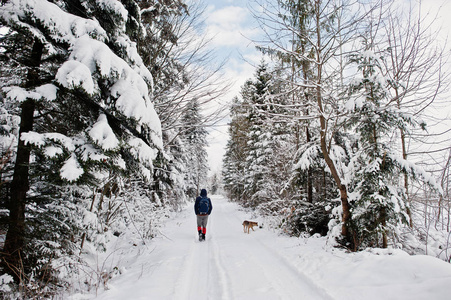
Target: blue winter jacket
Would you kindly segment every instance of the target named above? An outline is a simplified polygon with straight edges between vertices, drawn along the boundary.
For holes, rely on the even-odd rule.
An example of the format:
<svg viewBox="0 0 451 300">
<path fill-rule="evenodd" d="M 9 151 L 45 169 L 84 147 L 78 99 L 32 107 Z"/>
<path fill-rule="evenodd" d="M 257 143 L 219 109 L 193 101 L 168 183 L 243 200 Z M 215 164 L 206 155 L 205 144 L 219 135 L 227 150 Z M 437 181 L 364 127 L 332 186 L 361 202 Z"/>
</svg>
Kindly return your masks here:
<svg viewBox="0 0 451 300">
<path fill-rule="evenodd" d="M 195 213 L 197 215 L 199 215 L 199 203 L 202 198 L 203 197 L 207 197 L 207 191 L 204 189 L 202 189 L 200 195 L 196 199 L 194 207 Z M 210 215 L 212 210 L 212 206 L 211 199 L 209 198 L 207 198 L 209 203 L 209 210 L 207 214 Z"/>
</svg>

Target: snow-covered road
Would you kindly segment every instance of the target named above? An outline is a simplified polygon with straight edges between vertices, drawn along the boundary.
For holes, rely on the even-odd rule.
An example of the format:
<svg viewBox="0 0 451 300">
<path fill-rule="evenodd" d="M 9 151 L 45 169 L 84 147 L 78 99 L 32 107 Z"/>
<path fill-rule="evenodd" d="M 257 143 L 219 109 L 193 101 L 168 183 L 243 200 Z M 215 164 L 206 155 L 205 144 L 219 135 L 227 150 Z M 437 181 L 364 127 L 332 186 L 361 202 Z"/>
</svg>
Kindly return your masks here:
<svg viewBox="0 0 451 300">
<path fill-rule="evenodd" d="M 175 219 L 167 223 L 163 231 L 165 238 L 155 241 L 149 248 L 149 253 L 142 253 L 140 258 L 142 269 L 132 269 L 109 284 L 110 290 L 99 295 L 98 299 L 313 299 L 332 299 L 326 292 L 316 285 L 276 251 L 275 234 L 258 228 L 249 234 L 244 234 L 242 225 L 244 213 L 237 210 L 236 204 L 227 202 L 222 196 L 212 197 L 213 211 L 208 224 L 207 239 L 204 243 L 197 241 L 196 222 L 193 209 L 189 206 Z"/>
<path fill-rule="evenodd" d="M 108 280 L 106 291 L 100 286 L 96 299 L 111 300 L 134 299 L 172 299 L 176 300 L 191 299 L 249 299 L 354 300 L 422 300 L 426 299 L 449 300 L 451 293 L 451 265 L 434 257 L 421 255 L 411 256 L 399 249 L 371 249 L 356 253 L 350 253 L 328 246 L 326 238 L 292 238 L 280 235 L 266 228 L 257 228 L 249 234 L 243 233 L 242 221 L 250 217 L 234 203 L 229 202 L 221 196 L 212 196 L 213 211 L 208 224 L 207 239 L 204 243 L 197 240 L 196 221 L 192 204 L 164 224 L 159 237 L 152 239 L 147 245 L 118 247 L 117 251 L 98 259 L 100 268 L 121 270 L 121 275 Z M 68 298 L 72 300 L 95 299 L 95 295 L 78 294 Z"/>
</svg>

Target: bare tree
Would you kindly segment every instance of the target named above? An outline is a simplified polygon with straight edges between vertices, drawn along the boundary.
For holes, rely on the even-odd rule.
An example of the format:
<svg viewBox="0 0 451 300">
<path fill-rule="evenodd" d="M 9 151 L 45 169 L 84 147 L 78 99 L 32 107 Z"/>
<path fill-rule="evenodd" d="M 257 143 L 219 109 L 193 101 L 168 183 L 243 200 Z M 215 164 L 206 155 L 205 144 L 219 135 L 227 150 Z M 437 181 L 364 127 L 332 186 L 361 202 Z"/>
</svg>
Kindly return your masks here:
<svg viewBox="0 0 451 300">
<path fill-rule="evenodd" d="M 204 118 L 201 125 L 207 127 L 215 124 L 225 117 L 226 106 L 220 100 L 229 90 L 231 83 L 225 80 L 222 72 L 225 62 L 215 62 L 214 51 L 208 48 L 211 40 L 201 35 L 203 23 L 204 4 L 193 1 L 186 6 L 186 11 L 179 14 L 173 14 L 167 22 L 173 37 L 169 39 L 158 39 L 159 45 L 153 47 L 161 50 L 152 52 L 152 57 L 148 57 L 147 63 L 153 71 L 155 86 L 154 94 L 155 106 L 161 120 L 163 131 L 173 129 L 183 131 L 184 125 L 179 122 L 181 118 L 194 98 L 204 110 Z"/>
<path fill-rule="evenodd" d="M 443 194 L 439 196 L 438 208 L 436 217 L 435 228 L 438 229 L 444 229 L 448 232 L 450 232 L 451 213 L 450 208 L 451 204 L 450 193 L 450 182 L 451 160 L 451 149 L 448 155 L 448 159 L 447 159 L 441 175 L 441 185 L 444 191 Z"/>
<path fill-rule="evenodd" d="M 360 47 L 356 42 L 362 21 L 378 6 L 375 4 L 365 10 L 357 1 L 285 1 L 279 0 L 276 5 L 268 1 L 260 2 L 254 14 L 266 36 L 266 40 L 258 42 L 262 51 L 268 54 L 294 62 L 299 66 L 300 81 L 295 83 L 296 88 L 304 92 L 299 92 L 301 96 L 292 107 L 300 112 L 299 120 L 317 119 L 319 126 L 319 148 L 340 193 L 342 212 L 342 234 L 349 243 L 353 245 L 355 238 L 349 227 L 351 213 L 347 189 L 338 163 L 339 159 L 333 152 L 333 136 L 341 130 L 339 121 L 343 114 L 338 110 L 340 100 L 337 96 L 343 88 L 344 77 L 343 56 L 353 51 L 359 51 Z M 297 43 L 299 47 L 292 47 L 292 43 Z M 308 62 L 310 68 L 305 68 Z M 305 20 L 299 22 L 300 17 Z"/>
<path fill-rule="evenodd" d="M 445 51 L 445 43 L 439 44 L 440 29 L 434 29 L 436 18 L 429 19 L 421 13 L 422 5 L 421 1 L 415 6 L 396 6 L 393 2 L 390 6 L 388 12 L 382 20 L 384 30 L 378 42 L 380 48 L 386 47 L 389 49 L 386 64 L 387 76 L 391 85 L 392 101 L 398 109 L 405 109 L 411 112 L 414 116 L 426 118 L 431 117 L 428 108 L 438 101 L 449 86 L 449 74 L 445 67 L 449 62 L 450 53 Z M 403 158 L 407 160 L 409 153 L 408 144 L 410 139 L 421 139 L 420 144 L 424 144 L 425 134 L 409 136 L 404 128 L 399 128 L 401 149 Z M 409 185 L 408 176 L 404 173 L 404 186 L 409 196 Z M 436 135 L 433 142 L 438 142 Z M 412 217 L 410 225 L 412 226 Z"/>
</svg>

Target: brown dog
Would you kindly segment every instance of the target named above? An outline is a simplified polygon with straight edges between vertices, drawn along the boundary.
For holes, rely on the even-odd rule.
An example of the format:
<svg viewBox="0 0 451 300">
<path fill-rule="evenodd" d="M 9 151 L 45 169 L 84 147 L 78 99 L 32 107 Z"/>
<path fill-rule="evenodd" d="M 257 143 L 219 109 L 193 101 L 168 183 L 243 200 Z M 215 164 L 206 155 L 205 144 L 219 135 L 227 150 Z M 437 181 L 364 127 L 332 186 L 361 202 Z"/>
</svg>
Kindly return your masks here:
<svg viewBox="0 0 451 300">
<path fill-rule="evenodd" d="M 254 231 L 253 227 L 256 226 L 258 226 L 258 222 L 254 222 L 245 220 L 242 225 L 243 225 L 243 229 L 245 234 L 247 229 L 247 233 L 249 234 L 249 229 L 252 229 Z"/>
</svg>

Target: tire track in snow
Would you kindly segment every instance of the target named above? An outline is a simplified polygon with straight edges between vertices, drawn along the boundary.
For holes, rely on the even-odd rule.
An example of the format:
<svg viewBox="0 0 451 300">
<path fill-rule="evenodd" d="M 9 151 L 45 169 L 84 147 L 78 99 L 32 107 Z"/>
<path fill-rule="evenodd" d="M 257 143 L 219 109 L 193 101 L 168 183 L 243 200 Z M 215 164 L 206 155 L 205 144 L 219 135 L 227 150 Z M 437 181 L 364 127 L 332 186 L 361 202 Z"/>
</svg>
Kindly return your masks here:
<svg viewBox="0 0 451 300">
<path fill-rule="evenodd" d="M 316 285 L 309 279 L 272 248 L 267 246 L 261 242 L 258 236 L 256 237 L 251 237 L 260 247 L 252 258 L 256 266 L 260 268 L 262 272 L 267 279 L 268 283 L 272 286 L 275 292 L 279 295 L 280 299 L 315 299 L 332 300 L 333 298 L 323 289 Z"/>
<path fill-rule="evenodd" d="M 186 295 L 190 295 L 190 290 L 192 289 L 194 277 L 193 277 L 195 258 L 194 259 L 195 251 L 195 244 L 193 243 L 190 247 L 186 255 L 183 259 L 183 263 L 180 268 L 181 273 L 179 273 L 176 283 L 174 286 L 174 295 L 175 299 L 185 299 Z"/>
<path fill-rule="evenodd" d="M 259 229 L 249 235 L 243 233 L 241 223 L 245 219 L 240 219 L 239 214 L 234 206 L 229 203 L 221 203 L 221 211 L 220 226 L 214 229 L 221 233 L 217 240 L 222 242 L 222 247 L 223 251 L 228 257 L 229 264 L 226 267 L 226 271 L 232 278 L 230 285 L 234 293 L 234 299 L 251 299 L 249 298 L 272 299 L 332 299 L 324 290 L 316 285 L 301 272 L 284 258 L 272 247 L 265 245 L 260 239 L 260 237 L 273 237 L 267 235 L 267 232 L 259 232 Z M 227 233 L 233 229 L 233 234 Z M 227 243 L 231 244 L 231 247 L 227 247 Z M 270 241 L 275 242 L 275 238 Z"/>
<path fill-rule="evenodd" d="M 183 259 L 183 264 L 181 265 L 174 289 L 174 299 L 225 299 L 223 300 L 234 299 L 230 296 L 230 292 L 229 280 L 225 271 L 223 262 L 221 258 L 220 249 L 212 234 L 209 232 L 214 223 L 214 216 L 208 222 L 207 240 L 200 243 L 194 235 L 192 242 Z"/>
<path fill-rule="evenodd" d="M 235 298 L 230 296 L 231 287 L 230 289 L 230 281 L 228 277 L 227 273 L 224 267 L 223 262 L 221 258 L 221 254 L 218 244 L 213 241 L 212 243 L 214 250 L 211 252 L 215 263 L 216 272 L 218 273 L 218 281 L 220 284 L 221 291 L 221 295 L 220 299 L 228 300 L 229 299 L 233 299 Z"/>
<path fill-rule="evenodd" d="M 312 289 L 316 290 L 321 297 L 326 300 L 333 300 L 333 298 L 322 288 L 317 285 L 310 279 L 304 274 L 300 271 L 284 257 L 274 248 L 269 246 L 260 239 L 256 237 L 256 240 L 274 259 L 282 264 L 285 270 L 289 271 L 293 277 L 289 277 L 291 278 L 298 279 L 293 282 L 301 282 Z"/>
<path fill-rule="evenodd" d="M 217 281 L 214 283 L 219 282 L 220 293 L 219 298 L 211 298 L 214 299 L 222 299 L 226 300 L 230 299 L 234 299 L 233 295 L 231 296 L 230 294 L 232 290 L 230 283 L 230 279 L 226 270 L 224 262 L 224 259 L 221 248 L 218 243 L 213 236 L 206 241 L 211 244 L 210 258 L 209 259 L 214 262 L 214 271 L 217 275 Z M 216 218 L 212 217 L 208 228 L 212 231 L 215 226 L 215 219 Z M 215 212 L 221 215 L 222 207 L 217 205 Z"/>
</svg>

